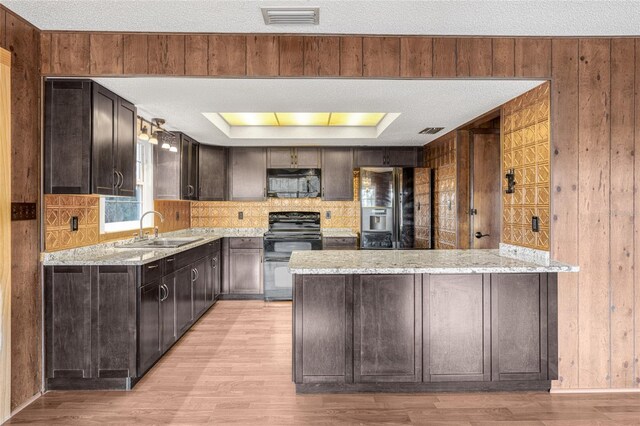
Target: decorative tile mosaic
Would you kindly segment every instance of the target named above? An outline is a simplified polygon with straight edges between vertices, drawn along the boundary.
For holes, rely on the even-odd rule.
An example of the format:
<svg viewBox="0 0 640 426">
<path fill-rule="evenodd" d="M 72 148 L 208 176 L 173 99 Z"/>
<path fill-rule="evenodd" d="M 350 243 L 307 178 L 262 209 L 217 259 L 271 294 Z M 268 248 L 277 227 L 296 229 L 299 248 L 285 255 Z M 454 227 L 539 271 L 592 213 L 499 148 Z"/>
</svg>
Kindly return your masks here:
<svg viewBox="0 0 640 426">
<path fill-rule="evenodd" d="M 502 243 L 516 245 L 541 250 L 549 250 L 550 208 L 550 86 L 547 82 L 505 104 L 502 108 L 503 119 L 502 123 L 503 147 L 502 151 L 503 173 L 510 169 L 514 169 L 516 182 L 515 193 L 506 195 L 507 180 L 503 177 L 503 220 Z M 531 216 L 539 216 L 540 232 L 533 232 L 531 228 Z"/>
<path fill-rule="evenodd" d="M 425 166 L 434 169 L 434 205 L 433 209 L 434 219 L 434 239 L 435 249 L 455 249 L 457 245 L 457 184 L 456 180 L 457 170 L 455 133 L 451 133 L 425 147 Z"/>
</svg>

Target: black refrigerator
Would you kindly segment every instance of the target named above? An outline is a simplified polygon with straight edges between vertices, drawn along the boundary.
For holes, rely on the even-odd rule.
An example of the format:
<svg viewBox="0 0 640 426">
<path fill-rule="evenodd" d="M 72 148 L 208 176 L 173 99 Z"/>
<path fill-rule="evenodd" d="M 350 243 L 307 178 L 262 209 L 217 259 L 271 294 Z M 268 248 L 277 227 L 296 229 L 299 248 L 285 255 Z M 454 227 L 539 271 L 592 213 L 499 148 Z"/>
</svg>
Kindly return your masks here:
<svg viewBox="0 0 640 426">
<path fill-rule="evenodd" d="M 361 232 L 361 249 L 415 249 L 414 193 L 414 184 L 415 168 L 384 168 L 362 167 L 360 171 Z"/>
</svg>

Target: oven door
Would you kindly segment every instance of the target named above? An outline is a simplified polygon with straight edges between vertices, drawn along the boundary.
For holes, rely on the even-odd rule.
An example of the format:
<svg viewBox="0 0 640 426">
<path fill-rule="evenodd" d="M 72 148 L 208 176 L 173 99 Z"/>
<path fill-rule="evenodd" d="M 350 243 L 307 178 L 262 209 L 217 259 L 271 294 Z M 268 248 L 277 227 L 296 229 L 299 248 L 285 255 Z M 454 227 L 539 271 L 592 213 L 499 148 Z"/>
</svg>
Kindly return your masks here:
<svg viewBox="0 0 640 426">
<path fill-rule="evenodd" d="M 265 257 L 264 266 L 264 295 L 266 300 L 292 300 L 292 289 L 293 285 L 292 280 L 292 275 L 288 270 L 288 258 L 276 257 Z"/>
</svg>

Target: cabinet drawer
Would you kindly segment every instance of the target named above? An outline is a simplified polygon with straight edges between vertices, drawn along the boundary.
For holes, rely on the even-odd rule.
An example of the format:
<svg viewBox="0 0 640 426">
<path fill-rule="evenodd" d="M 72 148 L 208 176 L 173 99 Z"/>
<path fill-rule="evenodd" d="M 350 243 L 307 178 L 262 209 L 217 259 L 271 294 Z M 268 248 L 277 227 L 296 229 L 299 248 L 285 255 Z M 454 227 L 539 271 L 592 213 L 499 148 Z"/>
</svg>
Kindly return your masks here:
<svg viewBox="0 0 640 426">
<path fill-rule="evenodd" d="M 163 269 L 164 259 L 161 259 L 148 264 L 142 265 L 141 280 L 142 285 L 152 282 L 162 277 L 163 275 Z"/>
<path fill-rule="evenodd" d="M 168 275 L 172 273 L 176 270 L 177 270 L 176 266 L 177 262 L 177 257 L 179 254 L 178 255 L 174 255 L 164 258 L 164 275 Z"/>
<path fill-rule="evenodd" d="M 263 248 L 262 238 L 258 237 L 237 237 L 235 238 L 230 238 L 229 244 L 231 248 Z"/>
<path fill-rule="evenodd" d="M 357 249 L 357 238 L 353 237 L 324 237 L 323 240 L 323 249 L 328 250 L 338 250 Z"/>
<path fill-rule="evenodd" d="M 208 255 L 213 255 L 220 251 L 221 244 L 221 240 L 217 240 L 207 243 L 207 247 Z"/>
</svg>

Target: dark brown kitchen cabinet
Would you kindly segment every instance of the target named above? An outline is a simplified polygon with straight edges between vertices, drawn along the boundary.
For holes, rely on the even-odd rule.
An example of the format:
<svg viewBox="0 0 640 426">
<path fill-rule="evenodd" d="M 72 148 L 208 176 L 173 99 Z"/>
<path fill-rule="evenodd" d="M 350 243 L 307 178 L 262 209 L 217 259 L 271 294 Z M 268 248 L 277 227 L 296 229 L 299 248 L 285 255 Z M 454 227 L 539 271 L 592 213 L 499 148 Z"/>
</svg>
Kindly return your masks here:
<svg viewBox="0 0 640 426">
<path fill-rule="evenodd" d="M 430 382 L 473 381 L 491 381 L 491 373 L 490 282 L 489 275 L 477 274 L 462 274 L 458 275 L 423 275 L 423 381 Z"/>
<path fill-rule="evenodd" d="M 239 201 L 263 201 L 266 197 L 266 179 L 267 157 L 265 148 L 245 147 L 235 147 L 229 149 L 229 169 L 228 173 L 229 199 Z"/>
<path fill-rule="evenodd" d="M 354 278 L 354 326 L 353 371 L 355 383 L 406 382 L 422 382 L 422 283 L 419 275 L 361 275 Z"/>
<path fill-rule="evenodd" d="M 320 156 L 320 150 L 317 148 L 312 148 L 282 147 L 274 147 L 267 150 L 268 162 L 268 168 L 320 168 L 321 159 Z"/>
<path fill-rule="evenodd" d="M 548 359 L 547 286 L 548 274 L 491 274 L 491 284 L 492 380 L 496 381 L 515 380 L 548 380 Z"/>
<path fill-rule="evenodd" d="M 175 287 L 176 283 L 175 274 L 171 274 L 164 277 L 163 276 L 160 293 L 160 323 L 161 343 L 162 353 L 164 353 L 174 344 L 177 339 L 176 323 L 175 318 L 175 300 L 176 302 Z"/>
<path fill-rule="evenodd" d="M 416 167 L 420 164 L 418 156 L 421 151 L 416 147 L 364 147 L 355 149 L 355 167 Z"/>
<path fill-rule="evenodd" d="M 226 156 L 226 149 L 222 147 L 212 146 L 200 144 L 198 155 L 198 199 L 204 201 L 221 201 L 226 199 L 227 179 Z"/>
<path fill-rule="evenodd" d="M 357 241 L 357 237 L 323 237 L 323 247 L 322 245 L 323 250 L 354 250 L 358 249 Z"/>
<path fill-rule="evenodd" d="M 130 386 L 129 377 L 137 376 L 136 323 L 136 275 L 134 267 L 118 266 L 48 266 L 44 268 L 45 302 L 45 384 L 47 389 L 77 389 L 89 382 L 95 388 L 105 388 L 124 389 Z"/>
<path fill-rule="evenodd" d="M 263 294 L 263 276 L 262 249 L 256 248 L 234 248 L 231 246 L 229 250 L 229 293 L 234 294 Z"/>
<path fill-rule="evenodd" d="M 139 359 L 138 366 L 139 370 L 137 375 L 141 375 L 146 371 L 157 361 L 162 354 L 161 333 L 161 293 L 164 294 L 163 288 L 160 281 L 156 281 L 140 288 L 139 305 L 139 326 L 138 355 Z"/>
<path fill-rule="evenodd" d="M 181 162 L 179 153 L 172 152 L 166 149 L 162 149 L 160 145 L 154 145 L 154 199 L 173 200 L 179 200 L 181 196 Z"/>
<path fill-rule="evenodd" d="M 193 318 L 196 319 L 200 317 L 206 310 L 209 306 L 207 302 L 207 290 L 209 275 L 207 274 L 208 262 L 208 258 L 204 258 L 197 261 L 192 267 L 193 273 L 192 284 L 193 288 L 192 292 L 193 296 Z"/>
<path fill-rule="evenodd" d="M 186 135 L 181 133 L 177 133 L 180 140 L 181 174 L 181 199 L 186 200 L 198 200 L 198 165 L 199 145 L 197 142 Z"/>
<path fill-rule="evenodd" d="M 136 120 L 136 109 L 134 105 L 91 80 L 78 80 L 74 81 L 49 79 L 45 84 L 45 193 L 71 193 L 86 194 L 90 193 L 115 196 L 135 196 Z"/>
<path fill-rule="evenodd" d="M 213 255 L 206 258 L 205 262 L 207 278 L 206 283 L 206 298 L 207 306 L 210 306 L 215 300 L 220 293 L 221 289 L 221 278 L 220 255 L 219 251 Z"/>
<path fill-rule="evenodd" d="M 175 272 L 175 302 L 176 330 L 177 336 L 181 336 L 190 327 L 193 320 L 193 282 L 194 274 L 192 266 L 190 265 Z"/>
<path fill-rule="evenodd" d="M 350 148 L 339 148 L 332 147 L 328 148 L 322 148 L 322 169 L 321 173 L 322 189 L 322 199 L 328 201 L 334 201 L 353 200 L 354 196 L 353 175 L 353 150 Z"/>
<path fill-rule="evenodd" d="M 353 316 L 352 305 L 353 291 L 352 276 L 344 275 L 307 275 L 296 277 L 293 294 L 294 302 L 293 329 L 295 367 L 293 372 L 296 383 L 325 383 L 329 382 L 340 383 L 353 383 Z"/>
</svg>

